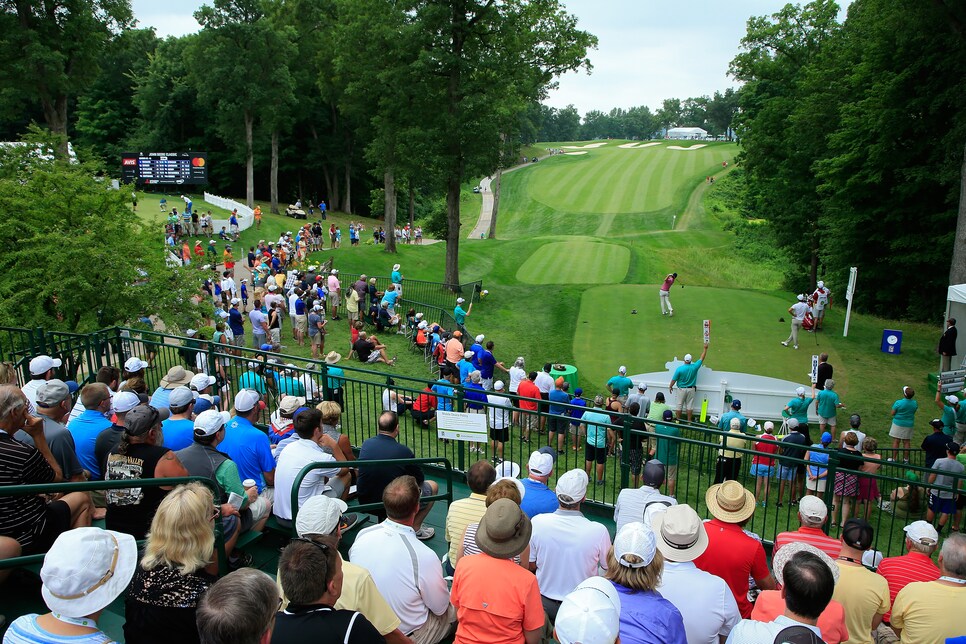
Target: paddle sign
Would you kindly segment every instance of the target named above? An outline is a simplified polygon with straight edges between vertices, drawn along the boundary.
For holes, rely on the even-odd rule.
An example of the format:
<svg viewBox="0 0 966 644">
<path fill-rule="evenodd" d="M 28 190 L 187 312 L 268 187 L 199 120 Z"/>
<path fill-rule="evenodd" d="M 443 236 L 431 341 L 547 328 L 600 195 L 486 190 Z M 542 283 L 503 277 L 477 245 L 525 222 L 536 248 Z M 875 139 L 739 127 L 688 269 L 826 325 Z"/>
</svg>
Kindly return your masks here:
<svg viewBox="0 0 966 644">
<path fill-rule="evenodd" d="M 701 405 L 700 422 L 704 424 L 707 420 L 707 417 L 709 402 L 707 398 L 704 398 Z"/>
<path fill-rule="evenodd" d="M 811 370 L 810 375 L 812 384 L 817 384 L 818 375 L 819 355 L 813 355 L 811 362 Z"/>
<path fill-rule="evenodd" d="M 710 344 L 710 336 L 711 320 L 703 320 L 703 341 L 705 345 Z"/>
</svg>

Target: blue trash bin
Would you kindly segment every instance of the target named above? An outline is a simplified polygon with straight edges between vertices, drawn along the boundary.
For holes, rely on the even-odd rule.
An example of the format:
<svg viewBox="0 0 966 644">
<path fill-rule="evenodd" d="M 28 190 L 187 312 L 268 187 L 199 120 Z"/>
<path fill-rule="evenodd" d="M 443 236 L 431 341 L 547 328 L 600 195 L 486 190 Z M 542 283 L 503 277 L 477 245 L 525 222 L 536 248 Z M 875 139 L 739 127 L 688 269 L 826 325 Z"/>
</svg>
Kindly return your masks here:
<svg viewBox="0 0 966 644">
<path fill-rule="evenodd" d="M 903 334 L 902 330 L 893 330 L 887 329 L 883 331 L 881 345 L 881 350 L 883 353 L 894 354 L 900 354 Z"/>
</svg>

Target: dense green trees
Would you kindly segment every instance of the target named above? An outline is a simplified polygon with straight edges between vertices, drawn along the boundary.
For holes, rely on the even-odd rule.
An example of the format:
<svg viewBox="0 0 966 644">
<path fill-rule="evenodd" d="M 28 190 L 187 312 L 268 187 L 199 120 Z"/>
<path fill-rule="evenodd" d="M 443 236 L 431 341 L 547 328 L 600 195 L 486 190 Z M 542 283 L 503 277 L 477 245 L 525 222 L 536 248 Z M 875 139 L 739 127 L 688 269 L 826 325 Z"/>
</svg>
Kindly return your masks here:
<svg viewBox="0 0 966 644">
<path fill-rule="evenodd" d="M 743 82 L 737 128 L 744 148 L 741 159 L 748 173 L 747 207 L 751 215 L 767 219 L 789 259 L 789 286 L 803 291 L 821 277 L 842 292 L 850 266 L 858 266 L 861 279 L 858 307 L 888 315 L 932 320 L 941 312 L 954 238 L 966 127 L 966 84 L 960 71 L 966 63 L 966 42 L 955 28 L 966 15 L 962 5 L 886 0 L 854 0 L 844 23 L 837 23 L 838 8 L 832 1 L 818 0 L 802 6 L 789 5 L 771 16 L 751 18 L 741 53 L 732 62 L 732 73 Z"/>
</svg>

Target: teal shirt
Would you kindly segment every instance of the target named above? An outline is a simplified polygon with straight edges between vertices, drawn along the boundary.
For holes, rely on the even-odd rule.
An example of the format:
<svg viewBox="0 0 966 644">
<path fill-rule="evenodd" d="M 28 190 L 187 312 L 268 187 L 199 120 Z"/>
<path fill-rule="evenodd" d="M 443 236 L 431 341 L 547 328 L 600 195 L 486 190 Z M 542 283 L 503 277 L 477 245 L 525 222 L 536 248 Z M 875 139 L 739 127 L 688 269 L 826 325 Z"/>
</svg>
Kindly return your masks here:
<svg viewBox="0 0 966 644">
<path fill-rule="evenodd" d="M 895 412 L 893 419 L 893 424 L 902 427 L 913 427 L 915 415 L 918 409 L 918 402 L 913 399 L 902 398 L 898 400 L 893 404 L 892 408 Z"/>
<path fill-rule="evenodd" d="M 811 398 L 804 398 L 804 399 L 796 397 L 788 402 L 786 406 L 789 408 L 789 416 L 798 420 L 800 424 L 807 424 L 808 420 L 807 419 L 808 409 L 813 399 Z"/>
<path fill-rule="evenodd" d="M 607 436 L 607 426 L 610 422 L 610 416 L 595 410 L 585 412 L 582 417 L 582 422 L 586 424 L 586 439 L 589 444 L 598 448 L 602 448 L 606 446 Z"/>
<path fill-rule="evenodd" d="M 338 367 L 330 366 L 326 369 L 328 375 L 327 382 L 329 389 L 334 389 L 341 388 L 344 383 L 344 370 Z"/>
<path fill-rule="evenodd" d="M 943 431 L 946 435 L 951 436 L 955 435 L 956 411 L 954 407 L 944 404 L 942 417 L 941 419 L 943 423 Z"/>
<path fill-rule="evenodd" d="M 303 383 L 289 376 L 284 376 L 278 380 L 278 389 L 279 395 L 287 395 L 301 397 L 305 397 L 305 388 Z"/>
<path fill-rule="evenodd" d="M 676 466 L 678 463 L 679 441 L 657 438 L 656 458 L 667 466 Z M 660 436 L 680 437 L 682 431 L 675 425 L 671 425 L 662 423 L 655 426 L 656 433 Z"/>
<path fill-rule="evenodd" d="M 673 375 L 673 379 L 679 388 L 692 387 L 696 385 L 697 374 L 702 364 L 702 359 L 690 364 L 682 364 L 676 369 Z"/>
<path fill-rule="evenodd" d="M 462 309 L 460 305 L 457 305 L 454 310 L 454 316 L 455 320 L 458 325 L 464 325 L 467 313 Z"/>
<path fill-rule="evenodd" d="M 256 373 L 251 371 L 250 371 L 243 374 L 239 379 L 239 389 L 252 389 L 257 391 L 263 395 L 267 394 L 264 378 Z"/>
<path fill-rule="evenodd" d="M 625 376 L 617 375 L 609 379 L 606 384 L 612 391 L 616 391 L 621 396 L 627 396 L 629 389 L 633 384 L 631 380 Z"/>
<path fill-rule="evenodd" d="M 402 280 L 401 271 L 392 271 L 391 276 L 391 282 L 395 284 L 401 284 Z"/>
<path fill-rule="evenodd" d="M 747 418 L 742 415 L 739 411 L 732 410 L 721 415 L 719 419 L 718 428 L 726 431 L 730 430 L 730 422 L 732 418 L 738 418 L 741 423 L 741 431 L 745 433 L 747 426 Z"/>
<path fill-rule="evenodd" d="M 839 403 L 839 396 L 835 391 L 826 389 L 818 392 L 817 397 L 817 411 L 819 416 L 826 418 L 832 418 L 836 416 L 836 410 Z"/>
</svg>

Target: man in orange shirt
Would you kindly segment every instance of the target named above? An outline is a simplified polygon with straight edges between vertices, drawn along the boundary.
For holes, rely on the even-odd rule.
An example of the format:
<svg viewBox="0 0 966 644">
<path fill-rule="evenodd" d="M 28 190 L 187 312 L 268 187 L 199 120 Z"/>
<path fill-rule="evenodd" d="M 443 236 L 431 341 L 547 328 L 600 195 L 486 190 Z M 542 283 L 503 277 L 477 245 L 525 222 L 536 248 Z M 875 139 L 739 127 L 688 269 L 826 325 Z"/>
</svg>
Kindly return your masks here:
<svg viewBox="0 0 966 644">
<path fill-rule="evenodd" d="M 260 228 L 261 223 L 262 219 L 262 212 L 259 205 L 254 208 L 253 214 L 257 229 Z"/>
<path fill-rule="evenodd" d="M 521 411 L 520 421 L 523 433 L 523 441 L 529 443 L 531 430 L 539 426 L 537 411 L 539 403 L 541 399 L 540 391 L 534 382 L 538 375 L 536 371 L 532 371 L 528 374 L 528 378 L 522 380 L 519 384 L 517 393 L 520 397 L 526 397 L 519 400 L 519 407 Z"/>
<path fill-rule="evenodd" d="M 459 376 L 459 369 L 456 364 L 463 358 L 464 352 L 464 348 L 462 342 L 462 333 L 457 330 L 453 332 L 452 336 L 445 344 L 445 363 L 444 367 L 448 372 Z"/>
<path fill-rule="evenodd" d="M 476 540 L 483 553 L 462 558 L 456 569 L 450 599 L 457 611 L 458 625 L 454 643 L 485 642 L 496 644 L 536 644 L 541 641 L 545 622 L 545 616 L 536 577 L 532 572 L 514 563 L 512 559 L 523 551 L 529 543 L 532 529 L 529 519 L 515 502 L 509 499 L 497 499 L 487 510 L 479 524 Z"/>
</svg>

